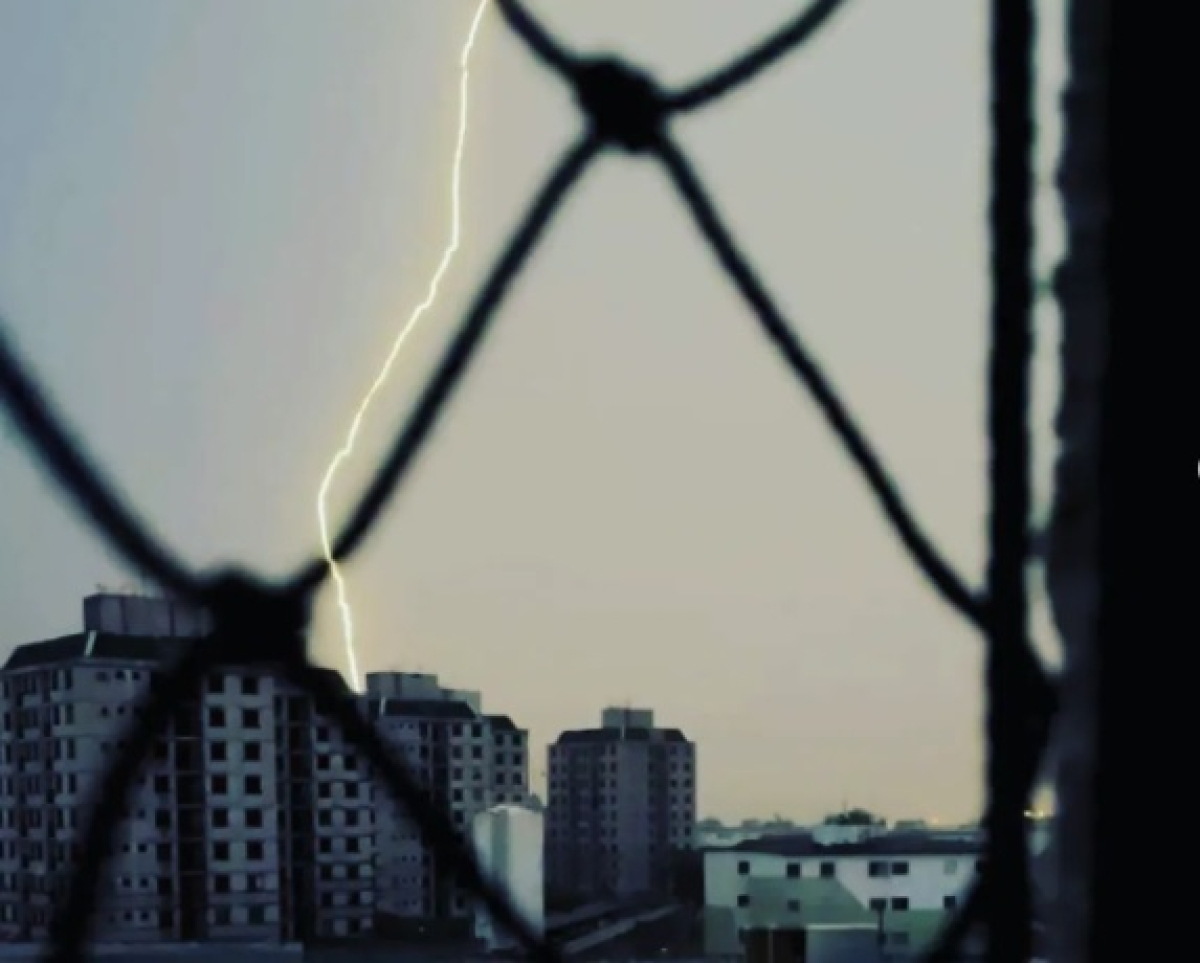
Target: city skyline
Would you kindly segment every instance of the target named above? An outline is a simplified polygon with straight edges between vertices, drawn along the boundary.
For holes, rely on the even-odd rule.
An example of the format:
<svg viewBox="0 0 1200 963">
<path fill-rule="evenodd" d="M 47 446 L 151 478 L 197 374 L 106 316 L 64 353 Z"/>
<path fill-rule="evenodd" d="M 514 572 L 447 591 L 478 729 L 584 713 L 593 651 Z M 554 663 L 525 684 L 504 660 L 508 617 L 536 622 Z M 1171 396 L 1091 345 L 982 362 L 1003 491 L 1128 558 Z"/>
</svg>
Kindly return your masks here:
<svg viewBox="0 0 1200 963">
<path fill-rule="evenodd" d="M 613 157 L 570 204 L 501 318 L 497 338 L 383 528 L 349 570 L 367 669 L 427 670 L 486 691 L 525 720 L 540 747 L 610 704 L 649 705 L 699 745 L 700 815 L 821 817 L 845 799 L 895 818 L 973 819 L 982 797 L 980 643 L 918 582 L 810 405 L 761 342 L 655 175 Z M 331 448 L 440 249 L 445 165 L 452 140 L 455 55 L 472 4 L 439 4 L 437 17 L 376 0 L 348 10 L 297 0 L 279 7 L 119 0 L 101 11 L 46 3 L 0 9 L 0 310 L 22 352 L 104 465 L 161 533 L 196 564 L 240 558 L 277 572 L 316 550 L 312 495 Z M 948 0 L 914 0 L 902 10 L 851 8 L 791 64 L 680 133 L 771 286 L 839 383 L 947 555 L 975 581 L 981 568 L 983 520 L 982 364 L 985 335 L 985 10 Z M 565 97 L 496 21 L 480 36 L 476 152 L 464 175 L 467 239 L 441 314 L 429 320 L 334 503 L 342 512 L 537 180 L 577 123 Z M 79 598 L 95 584 L 129 580 L 44 482 L 10 432 L 1 454 L 0 660 L 19 644 L 72 630 Z M 628 1 L 544 11 L 549 24 L 581 47 L 627 51 L 673 83 L 703 71 L 795 12 L 796 3 L 772 0 L 744 10 L 663 2 L 652 11 Z M 345 673 L 328 592 L 315 629 L 317 655 Z M 1049 390 L 1038 405 L 1040 458 L 1049 456 Z M 1054 109 L 1054 59 L 1042 80 L 1046 111 Z"/>
</svg>

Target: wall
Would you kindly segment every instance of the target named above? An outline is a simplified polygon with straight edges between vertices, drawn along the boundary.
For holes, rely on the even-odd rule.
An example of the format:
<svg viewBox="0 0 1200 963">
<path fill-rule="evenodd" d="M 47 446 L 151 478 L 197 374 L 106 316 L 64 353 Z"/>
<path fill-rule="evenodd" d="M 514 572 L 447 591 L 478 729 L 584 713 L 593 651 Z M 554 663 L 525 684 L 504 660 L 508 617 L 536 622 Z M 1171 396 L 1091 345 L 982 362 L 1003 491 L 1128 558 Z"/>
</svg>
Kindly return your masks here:
<svg viewBox="0 0 1200 963">
<path fill-rule="evenodd" d="M 544 900 L 543 844 L 544 831 L 542 815 L 526 808 L 514 806 L 501 806 L 476 814 L 472 824 L 473 840 L 483 868 L 488 877 L 507 890 L 517 912 L 540 935 L 545 925 Z M 496 922 L 485 908 L 478 906 L 475 913 L 475 934 L 492 950 L 508 948 L 517 945 L 507 930 Z"/>
<path fill-rule="evenodd" d="M 705 947 L 711 955 L 727 955 L 739 951 L 738 929 L 819 924 L 878 922 L 877 901 L 885 901 L 883 924 L 896 955 L 907 955 L 924 947 L 937 930 L 950 908 L 945 900 L 961 898 L 977 869 L 974 855 L 941 856 L 869 855 L 815 855 L 791 857 L 771 854 L 717 851 L 705 853 Z M 871 876 L 872 862 L 908 863 L 906 875 Z M 834 864 L 834 877 L 821 877 L 821 863 Z M 747 874 L 738 873 L 739 863 L 749 863 Z M 797 875 L 789 876 L 789 866 L 798 867 Z M 896 899 L 907 900 L 906 907 L 896 905 Z"/>
</svg>

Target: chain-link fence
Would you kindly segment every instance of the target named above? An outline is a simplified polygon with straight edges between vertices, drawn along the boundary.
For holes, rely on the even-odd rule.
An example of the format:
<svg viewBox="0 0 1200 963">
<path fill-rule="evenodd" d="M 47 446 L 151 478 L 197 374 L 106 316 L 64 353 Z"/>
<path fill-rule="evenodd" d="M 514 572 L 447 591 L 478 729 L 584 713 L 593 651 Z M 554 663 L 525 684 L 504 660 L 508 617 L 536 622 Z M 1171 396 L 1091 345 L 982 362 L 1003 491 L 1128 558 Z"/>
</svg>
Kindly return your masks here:
<svg viewBox="0 0 1200 963">
<path fill-rule="evenodd" d="M 497 316 L 510 283 L 527 262 L 564 199 L 602 152 L 615 148 L 658 163 L 722 269 L 743 297 L 760 329 L 824 415 L 914 564 L 943 600 L 969 622 L 987 644 L 987 850 L 983 870 L 928 958 L 951 961 L 972 931 L 986 931 L 989 961 L 1026 963 L 1030 954 L 1030 893 L 1024 815 L 1052 716 L 1056 694 L 1029 641 L 1027 589 L 1030 454 L 1027 430 L 1032 288 L 1033 0 L 992 0 L 992 342 L 989 377 L 990 491 L 990 555 L 984 589 L 975 589 L 950 566 L 911 513 L 895 481 L 742 250 L 669 127 L 672 117 L 713 104 L 796 52 L 846 5 L 845 0 L 814 0 L 785 27 L 727 65 L 678 90 L 663 89 L 651 76 L 616 57 L 581 57 L 550 35 L 518 0 L 494 0 L 505 21 L 549 74 L 573 89 L 586 130 L 554 166 L 460 324 L 388 453 L 333 543 L 332 557 L 342 564 L 358 550 L 419 455 Z M 101 877 L 126 799 L 158 735 L 171 723 L 175 709 L 196 694 L 204 673 L 218 665 L 252 666 L 277 673 L 304 691 L 365 757 L 394 800 L 419 824 L 428 844 L 533 957 L 548 963 L 559 956 L 515 912 L 506 895 L 489 884 L 466 839 L 359 711 L 351 694 L 311 663 L 305 644 L 314 596 L 329 576 L 328 564 L 318 557 L 285 578 L 270 579 L 242 570 L 191 572 L 123 502 L 52 408 L 0 332 L 0 396 L 35 457 L 129 565 L 152 576 L 163 589 L 213 612 L 214 635 L 194 645 L 144 697 L 127 730 L 119 756 L 96 786 L 82 841 L 82 856 L 53 922 L 49 961 L 74 963 L 86 952 Z"/>
</svg>

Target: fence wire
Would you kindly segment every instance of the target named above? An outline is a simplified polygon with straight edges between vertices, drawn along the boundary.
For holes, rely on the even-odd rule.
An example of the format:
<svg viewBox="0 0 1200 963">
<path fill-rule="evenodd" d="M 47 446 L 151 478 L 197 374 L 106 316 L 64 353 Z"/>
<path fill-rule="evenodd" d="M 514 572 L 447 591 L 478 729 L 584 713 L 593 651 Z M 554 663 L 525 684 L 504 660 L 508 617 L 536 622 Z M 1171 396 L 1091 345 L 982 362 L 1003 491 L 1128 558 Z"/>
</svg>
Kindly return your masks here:
<svg viewBox="0 0 1200 963">
<path fill-rule="evenodd" d="M 973 589 L 949 564 L 913 515 L 895 481 L 795 328 L 789 323 L 736 240 L 668 124 L 675 115 L 699 110 L 734 92 L 797 51 L 846 6 L 846 0 L 814 0 L 788 24 L 725 66 L 678 90 L 663 89 L 650 75 L 619 58 L 580 56 L 551 35 L 519 0 L 493 0 L 507 25 L 544 67 L 572 89 L 585 123 L 583 132 L 552 169 L 459 325 L 406 422 L 333 543 L 332 558 L 343 564 L 362 546 L 419 455 L 492 326 L 512 280 L 525 266 L 563 202 L 601 153 L 614 148 L 656 162 L 765 336 L 826 418 L 834 437 L 858 470 L 913 564 L 943 601 L 967 620 L 987 645 L 987 846 L 983 869 L 926 958 L 931 963 L 954 961 L 973 932 L 985 934 L 988 963 L 1026 963 L 1030 955 L 1030 901 L 1024 817 L 1055 709 L 1056 691 L 1028 639 L 1027 569 L 1029 502 L 1028 426 L 1032 272 L 1033 0 L 992 0 L 992 344 L 989 376 L 990 552 L 985 589 Z M 0 326 L 0 396 L 33 456 L 127 564 L 153 577 L 164 590 L 213 612 L 214 633 L 195 644 L 143 698 L 127 727 L 119 755 L 96 787 L 84 829 L 82 854 L 65 898 L 56 907 L 45 960 L 72 963 L 85 958 L 102 875 L 127 798 L 157 738 L 188 698 L 197 695 L 205 672 L 217 666 L 249 666 L 281 676 L 300 689 L 366 758 L 394 801 L 418 824 L 428 845 L 535 960 L 559 961 L 558 950 L 535 933 L 502 891 L 488 881 L 468 841 L 356 706 L 353 694 L 314 666 L 306 648 L 313 598 L 329 576 L 328 562 L 318 556 L 286 578 L 270 579 L 244 570 L 191 571 L 149 528 L 117 493 L 20 362 Z"/>
</svg>

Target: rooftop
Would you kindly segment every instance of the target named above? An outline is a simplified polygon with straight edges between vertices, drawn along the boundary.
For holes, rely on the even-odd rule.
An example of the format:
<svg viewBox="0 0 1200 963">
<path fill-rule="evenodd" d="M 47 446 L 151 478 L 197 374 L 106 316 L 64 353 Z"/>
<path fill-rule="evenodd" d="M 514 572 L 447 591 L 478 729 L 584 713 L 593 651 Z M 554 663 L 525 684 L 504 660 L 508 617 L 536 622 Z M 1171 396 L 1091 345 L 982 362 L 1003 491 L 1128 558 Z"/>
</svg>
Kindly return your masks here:
<svg viewBox="0 0 1200 963">
<path fill-rule="evenodd" d="M 479 718 L 471 706 L 464 702 L 445 699 L 406 699 L 386 697 L 382 698 L 371 698 L 369 702 L 370 718 L 393 717 L 410 718 L 474 720 Z"/>
<path fill-rule="evenodd" d="M 162 638 L 120 635 L 100 632 L 82 632 L 53 639 L 20 645 L 13 650 L 3 667 L 6 671 L 87 659 L 153 662 L 157 663 L 171 661 L 179 657 L 186 651 L 192 640 L 175 637 Z"/>
<path fill-rule="evenodd" d="M 826 855 L 855 856 L 888 855 L 893 856 L 959 856 L 978 855 L 982 849 L 981 843 L 973 840 L 937 837 L 922 833 L 885 833 L 856 841 L 821 844 L 814 839 L 810 832 L 786 835 L 771 835 L 744 841 L 723 849 L 711 850 L 715 852 L 739 852 L 786 856 L 811 857 Z"/>
<path fill-rule="evenodd" d="M 680 729 L 666 729 L 635 727 L 621 729 L 609 728 L 583 729 L 563 731 L 556 740 L 556 745 L 600 744 L 615 742 L 650 742 L 661 741 L 677 743 L 685 743 L 689 741 Z"/>
<path fill-rule="evenodd" d="M 159 665 L 173 663 L 184 655 L 192 645 L 205 643 L 203 639 L 177 637 L 155 637 L 140 635 L 128 635 L 91 631 L 16 646 L 0 670 L 6 672 L 82 662 L 95 661 L 135 662 Z M 341 687 L 347 687 L 339 672 L 329 668 L 317 668 L 319 673 L 336 679 Z"/>
</svg>

